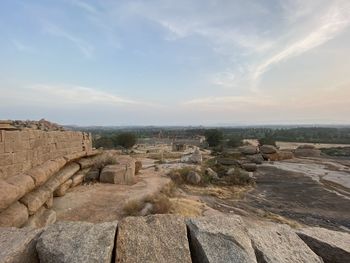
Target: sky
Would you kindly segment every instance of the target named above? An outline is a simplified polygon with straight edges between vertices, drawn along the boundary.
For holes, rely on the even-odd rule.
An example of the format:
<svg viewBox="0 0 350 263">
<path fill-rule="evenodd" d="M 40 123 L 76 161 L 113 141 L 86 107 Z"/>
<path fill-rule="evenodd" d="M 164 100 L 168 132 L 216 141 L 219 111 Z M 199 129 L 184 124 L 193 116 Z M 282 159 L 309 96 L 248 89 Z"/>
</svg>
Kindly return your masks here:
<svg viewBox="0 0 350 263">
<path fill-rule="evenodd" d="M 142 1 L 120 0 L 2 0 L 0 4 L 0 119 L 26 119 L 37 120 L 43 118 L 63 124 L 90 125 L 221 125 L 306 124 L 350 124 L 350 0 L 181 0 L 146 0 Z"/>
</svg>

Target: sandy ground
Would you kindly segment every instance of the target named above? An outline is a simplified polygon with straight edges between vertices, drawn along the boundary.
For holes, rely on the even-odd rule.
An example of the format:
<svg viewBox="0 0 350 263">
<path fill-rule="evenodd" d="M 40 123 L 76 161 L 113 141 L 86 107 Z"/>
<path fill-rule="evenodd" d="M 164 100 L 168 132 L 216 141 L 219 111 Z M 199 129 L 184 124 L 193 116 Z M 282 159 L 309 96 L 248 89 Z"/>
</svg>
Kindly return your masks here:
<svg viewBox="0 0 350 263">
<path fill-rule="evenodd" d="M 133 199 L 142 199 L 157 192 L 171 181 L 169 178 L 162 176 L 163 175 L 162 171 L 155 172 L 153 167 L 142 169 L 138 177 L 138 182 L 133 185 L 120 185 L 96 183 L 91 185 L 81 185 L 70 190 L 65 196 L 54 199 L 54 204 L 53 208 L 57 214 L 57 220 L 81 221 L 94 222 L 93 223 L 117 220 L 123 218 L 123 208 L 126 203 Z M 148 167 L 152 164 L 152 160 L 143 159 L 145 166 Z"/>
</svg>

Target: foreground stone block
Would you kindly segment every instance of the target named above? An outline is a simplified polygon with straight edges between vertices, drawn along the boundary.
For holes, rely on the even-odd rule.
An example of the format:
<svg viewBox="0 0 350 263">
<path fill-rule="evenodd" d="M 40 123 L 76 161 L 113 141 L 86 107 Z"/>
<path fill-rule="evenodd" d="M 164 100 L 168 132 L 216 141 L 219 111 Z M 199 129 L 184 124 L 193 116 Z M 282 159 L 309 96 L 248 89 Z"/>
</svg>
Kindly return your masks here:
<svg viewBox="0 0 350 263">
<path fill-rule="evenodd" d="M 119 165 L 108 165 L 104 167 L 100 175 L 100 182 L 104 183 L 119 184 L 130 184 L 134 183 L 134 175 L 132 172 L 132 170 L 125 165 L 117 164 Z"/>
<path fill-rule="evenodd" d="M 82 170 L 75 174 L 72 178 L 72 183 L 71 187 L 74 187 L 81 184 L 84 180 L 85 176 L 87 175 L 90 170 L 90 168 L 86 168 Z"/>
<path fill-rule="evenodd" d="M 115 222 L 96 224 L 81 222 L 60 222 L 48 227 L 38 240 L 37 245 L 37 249 L 41 263 L 84 263 L 89 262 L 110 263 L 112 259 L 117 223 Z"/>
<path fill-rule="evenodd" d="M 182 263 L 191 262 L 190 252 L 188 243 L 186 226 L 183 219 L 179 217 L 171 215 L 155 215 L 157 216 L 137 217 L 130 217 L 123 219 L 118 228 L 117 247 L 117 262 L 127 262 L 134 263 L 138 262 L 167 263 Z"/>
<path fill-rule="evenodd" d="M 262 224 L 257 224 L 248 228 L 248 232 L 252 241 L 252 244 L 255 251 L 258 262 L 273 263 L 311 263 L 315 262 L 320 263 L 324 261 L 312 251 L 294 232 L 289 226 L 285 225 L 270 223 L 260 223 Z"/>
<path fill-rule="evenodd" d="M 298 236 L 317 254 L 322 257 L 325 262 L 342 263 L 350 262 L 350 234 L 345 232 L 333 231 L 327 229 L 316 227 L 312 227 L 308 228 L 305 228 L 297 231 Z"/>
<path fill-rule="evenodd" d="M 192 254 L 193 262 L 224 263 L 229 262 L 236 263 L 234 262 L 240 263 L 249 262 L 256 263 L 255 253 L 246 229 L 240 217 L 238 216 L 215 216 L 211 217 L 206 217 L 195 219 L 191 219 L 186 222 L 189 230 L 190 240 L 190 245 Z"/>
<path fill-rule="evenodd" d="M 50 189 L 51 192 L 53 192 L 61 185 L 72 177 L 73 177 L 73 175 L 79 171 L 80 167 L 79 165 L 75 163 L 72 163 L 67 165 L 52 177 L 44 184 L 45 188 Z"/>
<path fill-rule="evenodd" d="M 5 210 L 0 213 L 0 227 L 20 227 L 24 225 L 28 219 L 29 214 L 26 206 L 17 201 L 11 205 Z"/>
<path fill-rule="evenodd" d="M 40 228 L 45 227 L 49 225 L 54 224 L 56 221 L 56 213 L 54 210 L 50 209 L 46 209 L 45 207 L 41 207 L 34 215 L 30 216 L 28 220 L 25 225 L 25 227 Z"/>
<path fill-rule="evenodd" d="M 21 229 L 15 228 L 0 228 L 0 261 L 3 263 L 34 263 L 39 262 L 36 250 L 35 248 L 37 240 L 42 231 L 41 229 L 37 229 L 25 228 Z"/>
</svg>

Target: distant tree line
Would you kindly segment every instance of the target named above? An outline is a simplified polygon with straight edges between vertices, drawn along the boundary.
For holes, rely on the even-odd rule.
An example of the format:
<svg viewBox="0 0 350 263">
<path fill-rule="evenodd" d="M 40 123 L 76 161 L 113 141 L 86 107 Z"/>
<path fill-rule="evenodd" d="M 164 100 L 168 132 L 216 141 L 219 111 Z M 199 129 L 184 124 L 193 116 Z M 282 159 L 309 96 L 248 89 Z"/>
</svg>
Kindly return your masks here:
<svg viewBox="0 0 350 263">
<path fill-rule="evenodd" d="M 127 132 L 123 132 L 125 133 L 113 134 L 109 136 L 96 136 L 98 137 L 93 140 L 93 147 L 98 148 L 102 147 L 106 149 L 121 148 L 129 149 L 133 147 L 136 144 L 137 140 L 135 134 Z"/>
</svg>

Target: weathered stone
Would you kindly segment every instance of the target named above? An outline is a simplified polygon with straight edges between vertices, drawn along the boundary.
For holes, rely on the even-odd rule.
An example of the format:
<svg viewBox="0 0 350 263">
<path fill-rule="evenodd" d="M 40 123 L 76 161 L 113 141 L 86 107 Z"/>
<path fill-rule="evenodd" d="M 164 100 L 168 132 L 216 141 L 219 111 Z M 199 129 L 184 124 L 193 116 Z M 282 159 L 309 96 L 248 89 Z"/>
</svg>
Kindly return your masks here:
<svg viewBox="0 0 350 263">
<path fill-rule="evenodd" d="M 18 188 L 15 186 L 10 184 L 3 180 L 0 180 L 0 212 L 7 208 L 9 206 L 14 202 L 20 198 L 20 193 L 18 192 Z"/>
<path fill-rule="evenodd" d="M 254 163 L 243 163 L 242 166 L 243 169 L 249 172 L 253 172 L 257 170 L 257 165 Z"/>
<path fill-rule="evenodd" d="M 74 163 L 71 163 L 67 165 L 61 170 L 57 173 L 45 183 L 45 187 L 51 191 L 53 192 L 61 185 L 65 182 L 69 180 L 75 173 L 79 171 L 80 167 L 78 164 Z"/>
<path fill-rule="evenodd" d="M 142 162 L 140 161 L 136 161 L 135 164 L 135 174 L 138 174 L 139 172 L 142 168 Z"/>
<path fill-rule="evenodd" d="M 87 174 L 84 179 L 84 182 L 88 182 L 97 181 L 100 179 L 100 170 L 98 169 L 91 169 Z"/>
<path fill-rule="evenodd" d="M 198 173 L 194 171 L 190 171 L 186 176 L 186 180 L 188 183 L 196 185 L 200 183 L 201 181 L 201 177 Z"/>
<path fill-rule="evenodd" d="M 294 156 L 293 152 L 289 151 L 280 151 L 278 152 L 279 156 L 279 160 L 284 160 L 293 159 L 294 157 Z"/>
<path fill-rule="evenodd" d="M 46 162 L 41 165 L 30 170 L 26 173 L 29 175 L 34 179 L 35 185 L 35 186 L 39 186 L 43 185 L 46 181 L 63 167 L 66 163 L 65 159 L 63 158 L 59 158 L 55 160 L 50 160 Z"/>
<path fill-rule="evenodd" d="M 260 152 L 264 154 L 272 154 L 277 152 L 277 150 L 275 146 L 271 145 L 263 145 L 261 146 L 260 147 Z"/>
<path fill-rule="evenodd" d="M 191 262 L 191 258 L 190 253 L 187 236 L 186 226 L 183 219 L 180 217 L 172 215 L 153 215 L 155 216 L 139 217 L 128 217 L 122 220 L 118 226 L 117 247 L 117 262 L 129 263 L 139 262 L 166 263 L 182 263 Z"/>
<path fill-rule="evenodd" d="M 26 222 L 25 227 L 40 228 L 45 227 L 49 225 L 54 224 L 56 221 L 56 213 L 55 211 L 51 209 L 47 209 L 43 206 L 33 215 L 29 217 L 28 221 Z"/>
<path fill-rule="evenodd" d="M 114 246 L 117 223 L 114 222 L 98 224 L 94 224 L 83 222 L 59 222 L 53 225 L 50 225 L 40 237 L 37 243 L 37 249 L 41 263 L 81 263 L 98 263 L 110 263 L 112 259 L 112 254 Z"/>
<path fill-rule="evenodd" d="M 121 164 L 117 164 L 119 165 L 108 165 L 104 167 L 100 175 L 100 182 L 104 183 L 119 184 L 130 184 L 134 183 L 134 172 L 125 165 Z"/>
<path fill-rule="evenodd" d="M 196 148 L 194 152 L 192 154 L 190 158 L 190 160 L 191 162 L 199 164 L 202 163 L 202 155 L 199 149 L 200 148 Z"/>
<path fill-rule="evenodd" d="M 11 205 L 5 210 L 0 213 L 0 227 L 20 227 L 24 225 L 28 219 L 29 214 L 28 213 L 27 207 L 20 203 L 20 202 L 17 201 Z"/>
<path fill-rule="evenodd" d="M 53 205 L 53 192 L 48 199 L 44 204 L 45 208 L 49 208 L 48 209 L 52 207 Z"/>
<path fill-rule="evenodd" d="M 208 167 L 205 171 L 205 174 L 212 178 L 217 179 L 218 179 L 218 175 L 213 169 L 209 168 Z"/>
<path fill-rule="evenodd" d="M 311 263 L 315 262 L 322 263 L 322 259 L 317 256 L 294 232 L 289 226 L 272 223 L 265 223 L 263 224 L 258 224 L 248 227 L 248 232 L 252 242 L 252 244 L 256 254 L 258 262 L 275 263 Z"/>
<path fill-rule="evenodd" d="M 73 176 L 72 179 L 72 183 L 71 187 L 74 187 L 80 184 L 84 181 L 85 176 L 87 175 L 90 170 L 90 168 L 85 168 L 85 169 L 80 171 Z"/>
<path fill-rule="evenodd" d="M 72 184 L 72 179 L 70 179 L 68 180 L 61 185 L 54 191 L 53 195 L 56 197 L 60 197 L 65 195 L 67 190 L 69 189 Z"/>
<path fill-rule="evenodd" d="M 64 159 L 68 162 L 70 162 L 86 156 L 87 154 L 87 152 L 85 151 L 80 151 L 78 152 L 69 154 L 64 156 Z"/>
<path fill-rule="evenodd" d="M 18 195 L 21 197 L 33 190 L 35 187 L 34 181 L 31 176 L 24 174 L 21 174 L 14 176 L 7 179 L 6 182 L 16 187 Z"/>
<path fill-rule="evenodd" d="M 256 155 L 251 155 L 247 156 L 247 159 L 251 162 L 257 164 L 262 164 L 264 160 L 263 156 L 260 154 L 254 154 Z"/>
<path fill-rule="evenodd" d="M 247 146 L 243 146 L 239 148 L 239 149 L 242 154 L 249 155 L 253 155 L 258 153 L 258 148 L 256 146 L 248 145 Z"/>
<path fill-rule="evenodd" d="M 198 263 L 202 262 L 215 263 L 227 263 L 225 262 L 240 263 L 249 262 L 256 263 L 255 254 L 251 242 L 244 224 L 239 216 L 215 216 L 211 217 L 206 217 L 187 220 L 187 225 L 189 230 L 190 240 L 190 245 L 192 254 L 193 262 Z"/>
<path fill-rule="evenodd" d="M 94 157 L 90 158 L 84 158 L 80 159 L 77 161 L 76 162 L 80 165 L 81 169 L 89 168 L 90 167 L 94 165 L 97 160 L 97 157 Z"/>
<path fill-rule="evenodd" d="M 13 228 L 0 228 L 0 259 L 2 263 L 35 263 L 39 262 L 36 250 L 35 248 L 38 236 L 41 234 L 42 230 L 41 229 L 21 228 L 23 229 Z"/>
<path fill-rule="evenodd" d="M 29 215 L 33 215 L 39 208 L 43 206 L 46 201 L 50 198 L 52 194 L 51 190 L 44 187 L 41 187 L 36 190 L 27 194 L 22 198 L 21 197 L 20 202 L 27 206 L 29 213 Z"/>
<path fill-rule="evenodd" d="M 350 262 L 350 234 L 344 232 L 334 231 L 318 227 L 307 227 L 309 228 L 304 228 L 297 231 L 298 236 L 317 254 L 322 257 L 325 262 L 340 263 L 345 263 Z"/>
</svg>

